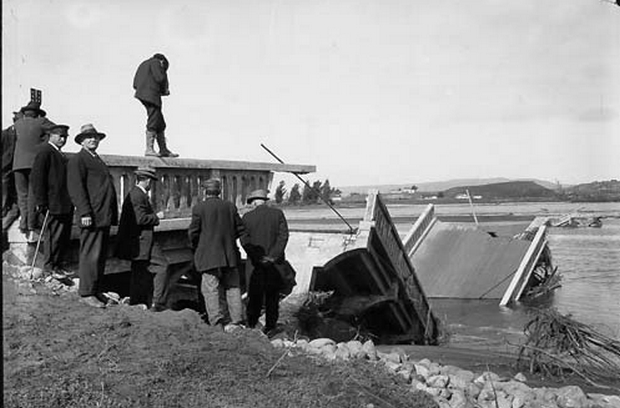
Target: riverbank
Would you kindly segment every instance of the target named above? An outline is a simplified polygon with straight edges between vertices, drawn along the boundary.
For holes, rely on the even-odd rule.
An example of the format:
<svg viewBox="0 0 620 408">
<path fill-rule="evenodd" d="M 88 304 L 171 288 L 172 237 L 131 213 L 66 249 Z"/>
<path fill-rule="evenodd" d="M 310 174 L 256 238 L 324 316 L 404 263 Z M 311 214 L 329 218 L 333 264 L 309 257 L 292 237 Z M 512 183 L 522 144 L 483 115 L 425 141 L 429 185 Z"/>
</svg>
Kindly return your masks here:
<svg viewBox="0 0 620 408">
<path fill-rule="evenodd" d="M 141 407 L 146 406 L 211 407 L 428 407 L 443 406 L 439 394 L 432 399 L 428 393 L 436 392 L 418 376 L 398 374 L 385 360 L 326 359 L 307 352 L 297 352 L 291 347 L 284 354 L 259 332 L 251 330 L 224 333 L 207 326 L 195 311 L 188 309 L 155 313 L 124 305 L 95 309 L 81 303 L 73 287 L 63 286 L 54 281 L 33 283 L 24 278 L 26 270 L 3 263 L 4 401 L 7 407 Z M 511 358 L 499 359 L 496 354 L 434 347 L 401 346 L 388 348 L 377 347 L 378 354 L 392 355 L 407 354 L 402 365 L 410 368 L 425 359 L 446 367 L 457 366 L 472 371 L 471 378 L 489 369 L 507 380 L 516 376 Z M 527 383 L 558 387 L 558 383 L 528 376 Z M 609 390 L 590 389 L 581 384 L 583 391 L 610 394 Z M 613 407 L 601 399 L 600 407 Z M 481 383 L 478 391 L 482 392 L 485 383 Z M 569 378 L 567 383 L 579 384 Z"/>
</svg>

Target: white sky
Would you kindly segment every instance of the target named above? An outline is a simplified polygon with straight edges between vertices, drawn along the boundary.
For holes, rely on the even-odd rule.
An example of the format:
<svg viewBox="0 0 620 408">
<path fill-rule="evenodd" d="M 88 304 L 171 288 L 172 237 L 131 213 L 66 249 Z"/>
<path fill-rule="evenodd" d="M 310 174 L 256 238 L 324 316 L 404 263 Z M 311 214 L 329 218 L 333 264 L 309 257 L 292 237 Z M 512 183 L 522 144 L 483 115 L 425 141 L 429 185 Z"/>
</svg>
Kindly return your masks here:
<svg viewBox="0 0 620 408">
<path fill-rule="evenodd" d="M 52 121 L 69 124 L 73 136 L 82 124 L 91 122 L 108 136 L 99 149 L 103 154 L 143 155 L 146 113 L 133 95 L 132 80 L 137 64 L 158 51 L 168 56 L 171 96 L 163 99 L 170 148 L 183 157 L 271 162 L 272 158 L 259 147 L 262 141 L 288 163 L 317 164 L 318 172 L 309 178 L 329 178 L 333 186 L 412 183 L 460 178 L 537 178 L 571 183 L 620 178 L 620 8 L 605 0 L 480 0 L 470 1 L 438 0 L 220 0 L 160 1 L 152 0 L 2 0 L 2 127 L 9 125 L 12 111 L 28 102 L 30 86 L 43 89 L 43 107 Z M 78 148 L 71 140 L 66 149 L 74 152 Z"/>
</svg>

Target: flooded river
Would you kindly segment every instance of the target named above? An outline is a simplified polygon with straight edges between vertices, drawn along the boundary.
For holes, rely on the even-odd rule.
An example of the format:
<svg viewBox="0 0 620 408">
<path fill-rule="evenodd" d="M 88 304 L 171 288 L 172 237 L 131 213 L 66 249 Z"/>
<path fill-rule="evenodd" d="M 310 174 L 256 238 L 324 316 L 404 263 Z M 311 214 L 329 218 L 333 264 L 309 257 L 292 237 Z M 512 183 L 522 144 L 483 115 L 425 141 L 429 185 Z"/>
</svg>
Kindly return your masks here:
<svg viewBox="0 0 620 408">
<path fill-rule="evenodd" d="M 523 340 L 523 327 L 531 317 L 528 313 L 532 308 L 547 307 L 556 307 L 560 312 L 572 314 L 575 319 L 595 327 L 606 334 L 620 339 L 620 203 L 521 203 L 494 205 L 475 205 L 477 215 L 553 216 L 567 214 L 586 217 L 591 216 L 603 216 L 603 228 L 550 228 L 548 237 L 554 263 L 562 276 L 561 287 L 549 298 L 538 304 L 500 307 L 497 300 L 459 300 L 431 299 L 431 304 L 437 316 L 446 323 L 450 336 L 450 345 L 499 351 L 514 350 L 510 344 L 517 344 Z M 416 216 L 424 210 L 425 205 L 393 205 L 388 207 L 393 218 Z M 286 215 L 293 219 L 330 219 L 335 216 L 331 214 L 329 209 L 321 209 L 318 215 L 315 210 L 288 211 Z M 435 206 L 438 217 L 471 214 L 471 208 L 467 205 Z M 353 220 L 362 215 L 364 209 L 342 209 L 346 218 Z M 412 225 L 398 221 L 399 232 L 404 235 Z"/>
</svg>

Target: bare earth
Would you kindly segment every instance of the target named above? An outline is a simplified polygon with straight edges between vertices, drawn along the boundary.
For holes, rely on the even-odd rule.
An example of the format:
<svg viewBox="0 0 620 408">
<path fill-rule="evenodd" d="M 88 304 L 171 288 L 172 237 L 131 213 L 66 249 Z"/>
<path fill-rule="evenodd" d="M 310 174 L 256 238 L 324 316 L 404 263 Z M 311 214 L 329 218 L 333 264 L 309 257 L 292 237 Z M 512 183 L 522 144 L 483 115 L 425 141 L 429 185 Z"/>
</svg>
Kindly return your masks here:
<svg viewBox="0 0 620 408">
<path fill-rule="evenodd" d="M 77 294 L 64 291 L 54 292 L 42 284 L 16 281 L 3 270 L 3 286 L 4 406 L 11 407 L 259 407 L 437 407 L 436 403 L 427 394 L 412 391 L 405 381 L 389 374 L 383 367 L 365 361 L 330 363 L 297 354 L 287 355 L 276 365 L 283 351 L 273 348 L 265 336 L 255 331 L 243 330 L 230 334 L 215 330 L 206 325 L 195 311 L 189 310 L 154 313 L 127 306 L 113 306 L 101 311 L 80 303 Z"/>
</svg>

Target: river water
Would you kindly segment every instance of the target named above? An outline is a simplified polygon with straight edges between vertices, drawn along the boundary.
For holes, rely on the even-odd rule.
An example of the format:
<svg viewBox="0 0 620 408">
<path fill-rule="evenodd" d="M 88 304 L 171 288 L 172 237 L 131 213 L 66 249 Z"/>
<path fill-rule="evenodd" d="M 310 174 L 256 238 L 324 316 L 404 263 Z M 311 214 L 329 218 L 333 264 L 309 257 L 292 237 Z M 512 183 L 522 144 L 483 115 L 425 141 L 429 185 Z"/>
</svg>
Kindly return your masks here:
<svg viewBox="0 0 620 408">
<path fill-rule="evenodd" d="M 498 300 L 430 299 L 431 306 L 436 314 L 445 324 L 449 333 L 449 345 L 498 351 L 514 351 L 514 345 L 524 341 L 523 328 L 531 318 L 530 312 L 534 309 L 544 307 L 554 307 L 564 314 L 569 313 L 577 320 L 592 326 L 609 336 L 620 339 L 620 203 L 521 203 L 517 204 L 499 204 L 475 205 L 477 215 L 506 215 L 557 216 L 568 214 L 584 217 L 603 216 L 603 228 L 550 228 L 547 233 L 554 263 L 562 277 L 561 286 L 554 294 L 541 302 L 527 305 L 521 304 L 500 308 Z M 326 220 L 334 217 L 328 209 L 314 210 L 287 211 L 287 217 L 297 220 L 322 218 Z M 391 217 L 404 217 L 421 214 L 426 205 L 389 205 Z M 438 216 L 449 216 L 471 214 L 471 208 L 467 205 L 437 205 L 434 210 Z M 363 209 L 339 209 L 347 219 L 354 219 L 363 215 Z M 411 223 L 397 224 L 397 228 L 403 236 L 410 229 Z"/>
</svg>

